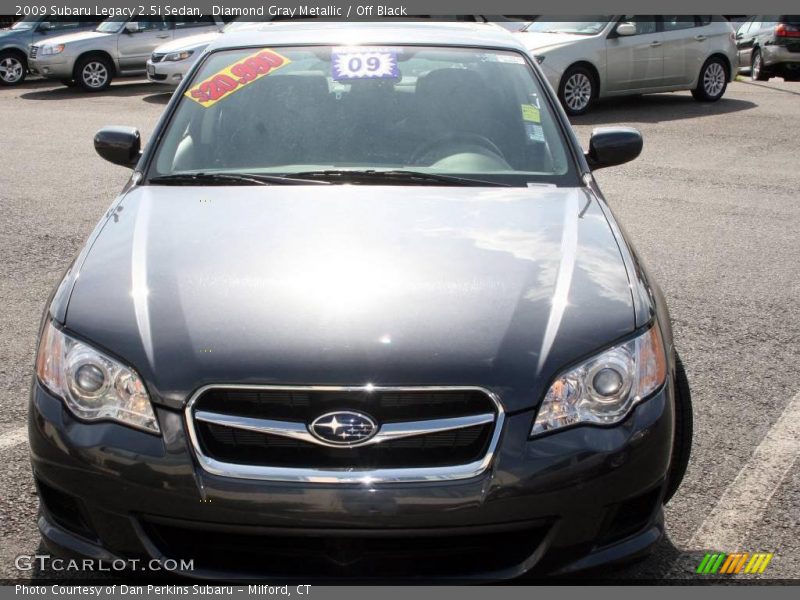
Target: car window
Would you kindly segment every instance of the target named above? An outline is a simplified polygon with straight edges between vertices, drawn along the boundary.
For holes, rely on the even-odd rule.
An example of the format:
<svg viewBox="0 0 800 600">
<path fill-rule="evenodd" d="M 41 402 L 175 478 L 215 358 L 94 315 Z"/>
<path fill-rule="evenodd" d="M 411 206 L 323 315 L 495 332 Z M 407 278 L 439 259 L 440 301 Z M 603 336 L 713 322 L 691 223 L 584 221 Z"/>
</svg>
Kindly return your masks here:
<svg viewBox="0 0 800 600">
<path fill-rule="evenodd" d="M 48 31 L 68 31 L 73 29 L 77 29 L 81 26 L 80 22 L 71 17 L 60 16 L 52 15 L 41 22 L 44 23 L 49 23 L 49 27 Z"/>
<path fill-rule="evenodd" d="M 178 17 L 182 20 L 176 20 L 175 25 L 175 29 L 183 29 L 195 27 L 212 26 L 216 24 L 216 22 L 213 16 L 200 16 L 196 17 L 190 16 Z"/>
<path fill-rule="evenodd" d="M 594 15 L 577 17 L 574 20 L 564 21 L 563 17 L 545 16 L 541 16 L 535 21 L 526 26 L 523 30 L 527 32 L 560 33 L 565 33 L 577 35 L 595 35 L 601 32 L 609 22 L 611 17 L 607 15 Z"/>
<path fill-rule="evenodd" d="M 636 29 L 635 35 L 651 34 L 657 32 L 657 24 L 655 19 L 656 18 L 650 15 L 626 15 L 621 18 L 619 22 L 624 23 L 630 23 L 634 25 Z"/>
<path fill-rule="evenodd" d="M 169 29 L 170 25 L 168 17 L 142 17 L 132 22 L 138 23 L 138 29 L 140 32 L 147 31 L 157 31 Z"/>
<path fill-rule="evenodd" d="M 662 18 L 663 28 L 665 32 L 694 28 L 695 26 L 695 20 L 693 15 L 664 15 Z"/>
<path fill-rule="evenodd" d="M 739 29 L 737 31 L 737 37 L 744 37 L 748 34 L 751 27 L 753 23 L 753 19 L 751 18 L 740 25 Z"/>
<path fill-rule="evenodd" d="M 217 51 L 205 58 L 180 102 L 156 152 L 149 176 L 190 172 L 232 172 L 293 174 L 320 169 L 393 170 L 399 169 L 495 179 L 521 185 L 531 181 L 561 183 L 574 177 L 574 164 L 568 160 L 566 142 L 530 65 L 517 52 L 466 48 L 402 46 L 386 48 L 312 46 Z"/>
</svg>

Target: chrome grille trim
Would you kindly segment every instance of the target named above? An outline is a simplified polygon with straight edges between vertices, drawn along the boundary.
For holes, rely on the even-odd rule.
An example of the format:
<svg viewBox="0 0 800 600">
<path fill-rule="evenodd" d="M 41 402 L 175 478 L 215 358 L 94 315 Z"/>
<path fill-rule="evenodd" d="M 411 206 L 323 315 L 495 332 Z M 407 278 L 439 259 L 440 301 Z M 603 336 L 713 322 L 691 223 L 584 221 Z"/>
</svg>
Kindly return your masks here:
<svg viewBox="0 0 800 600">
<path fill-rule="evenodd" d="M 497 395 L 485 388 L 474 386 L 392 386 L 382 387 L 369 385 L 359 386 L 297 386 L 210 384 L 200 388 L 191 396 L 184 410 L 184 418 L 195 455 L 202 469 L 214 475 L 234 478 L 301 483 L 350 484 L 401 483 L 449 481 L 473 478 L 483 473 L 492 462 L 503 428 L 505 413 Z M 380 435 L 383 441 L 496 422 L 487 452 L 482 459 L 466 464 L 439 467 L 374 469 L 370 470 L 347 470 L 277 467 L 228 463 L 216 460 L 203 454 L 194 425 L 195 419 L 214 424 L 251 430 L 326 445 L 309 433 L 305 423 L 249 418 L 203 411 L 193 414 L 193 407 L 198 398 L 209 389 L 264 390 L 333 392 L 425 392 L 448 391 L 477 391 L 486 395 L 496 406 L 497 414 L 484 414 L 445 419 L 383 424 L 378 434 L 364 444 L 375 443 Z"/>
<path fill-rule="evenodd" d="M 314 436 L 309 432 L 306 424 L 298 422 L 280 421 L 222 414 L 208 411 L 197 411 L 194 415 L 195 420 L 218 425 L 295 439 L 328 447 L 341 448 L 341 445 L 328 443 Z M 493 422 L 496 417 L 493 413 L 461 417 L 405 422 L 388 423 L 381 426 L 377 434 L 361 443 L 352 444 L 348 447 L 363 447 L 389 440 L 429 434 L 475 426 Z"/>
</svg>

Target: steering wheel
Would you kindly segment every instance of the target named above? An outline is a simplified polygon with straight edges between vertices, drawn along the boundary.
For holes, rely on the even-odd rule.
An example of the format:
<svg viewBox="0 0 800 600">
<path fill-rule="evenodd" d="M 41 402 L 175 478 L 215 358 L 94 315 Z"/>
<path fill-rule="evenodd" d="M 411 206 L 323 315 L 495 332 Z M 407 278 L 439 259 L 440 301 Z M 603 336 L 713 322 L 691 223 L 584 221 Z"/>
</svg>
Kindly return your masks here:
<svg viewBox="0 0 800 600">
<path fill-rule="evenodd" d="M 487 151 L 505 161 L 505 157 L 496 144 L 486 137 L 478 134 L 461 132 L 447 134 L 434 140 L 422 143 L 413 151 L 408 164 L 429 166 L 446 157 L 459 152 L 467 152 L 474 149 L 483 154 Z"/>
</svg>

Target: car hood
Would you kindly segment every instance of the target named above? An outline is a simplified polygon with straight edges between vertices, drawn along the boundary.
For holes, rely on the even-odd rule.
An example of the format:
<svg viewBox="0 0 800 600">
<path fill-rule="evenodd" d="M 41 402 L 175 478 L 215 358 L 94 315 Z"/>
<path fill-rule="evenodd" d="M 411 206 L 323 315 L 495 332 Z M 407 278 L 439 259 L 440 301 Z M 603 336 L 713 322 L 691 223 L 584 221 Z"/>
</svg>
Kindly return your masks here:
<svg viewBox="0 0 800 600">
<path fill-rule="evenodd" d="M 431 385 L 479 385 L 499 392 L 508 411 L 537 405 L 554 375 L 568 364 L 633 331 L 634 315 L 630 286 L 617 243 L 598 201 L 586 189 L 553 187 L 501 188 L 333 185 L 329 186 L 207 187 L 144 186 L 132 189 L 112 212 L 78 271 L 64 321 L 67 329 L 113 353 L 135 367 L 144 378 L 156 402 L 180 408 L 192 391 L 208 383 Z"/>
<path fill-rule="evenodd" d="M 71 43 L 103 38 L 116 34 L 93 31 L 84 31 L 48 38 L 36 44 L 37 46 L 59 44 L 67 44 Z"/>
<path fill-rule="evenodd" d="M 157 47 L 154 52 L 157 53 L 167 53 L 193 49 L 199 46 L 205 46 L 221 35 L 219 32 L 212 32 L 208 33 L 195 35 L 168 42 Z"/>
</svg>

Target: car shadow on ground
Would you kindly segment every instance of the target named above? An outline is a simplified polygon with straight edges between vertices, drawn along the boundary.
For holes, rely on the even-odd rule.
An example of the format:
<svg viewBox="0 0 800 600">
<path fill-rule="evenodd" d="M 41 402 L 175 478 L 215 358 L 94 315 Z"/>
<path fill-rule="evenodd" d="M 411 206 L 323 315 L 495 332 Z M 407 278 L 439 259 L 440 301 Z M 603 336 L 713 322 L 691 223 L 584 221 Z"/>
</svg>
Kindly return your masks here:
<svg viewBox="0 0 800 600">
<path fill-rule="evenodd" d="M 68 87 L 61 85 L 52 88 L 54 82 L 48 82 L 51 87 L 40 91 L 34 91 L 20 94 L 20 98 L 27 100 L 57 100 L 100 97 L 123 97 L 140 96 L 148 91 L 152 92 L 155 84 L 145 81 L 138 81 L 134 82 L 128 82 L 114 83 L 106 90 L 98 92 L 86 92 L 77 87 Z"/>
<path fill-rule="evenodd" d="M 756 87 L 763 88 L 780 92 L 800 96 L 800 91 L 792 90 L 785 89 L 781 87 L 777 87 L 773 85 L 770 85 L 766 82 L 762 83 L 754 81 L 742 81 L 740 83 Z M 787 83 L 797 83 L 795 82 L 784 82 Z"/>
<path fill-rule="evenodd" d="M 725 98 L 713 103 L 699 102 L 689 95 L 671 93 L 646 95 L 601 100 L 585 115 L 569 117 L 573 125 L 598 125 L 625 122 L 656 123 L 733 113 L 747 110 L 757 107 L 755 103 L 739 99 Z"/>
<path fill-rule="evenodd" d="M 169 101 L 173 95 L 174 89 L 169 89 L 171 90 L 145 96 L 141 99 L 145 102 L 152 104 L 162 105 L 166 105 Z"/>
</svg>

